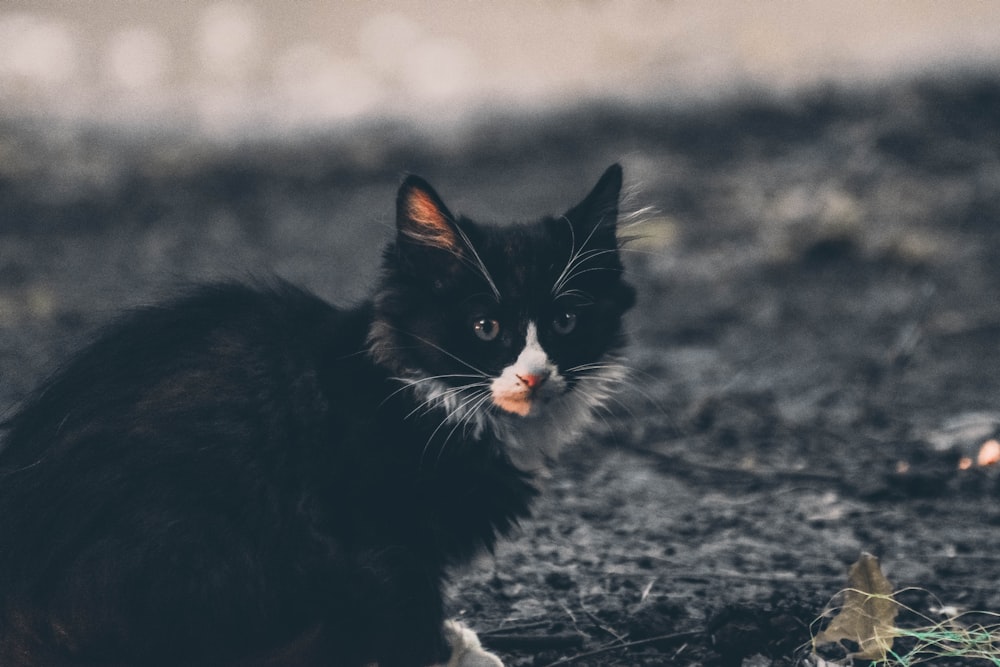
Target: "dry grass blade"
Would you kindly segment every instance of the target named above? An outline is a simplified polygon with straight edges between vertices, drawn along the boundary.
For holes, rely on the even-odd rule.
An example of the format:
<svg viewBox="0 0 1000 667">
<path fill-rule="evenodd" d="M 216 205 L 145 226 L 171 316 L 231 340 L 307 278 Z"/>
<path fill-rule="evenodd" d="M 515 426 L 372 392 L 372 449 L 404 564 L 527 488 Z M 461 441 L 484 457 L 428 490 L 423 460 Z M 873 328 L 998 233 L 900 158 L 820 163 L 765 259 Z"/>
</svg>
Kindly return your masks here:
<svg viewBox="0 0 1000 667">
<path fill-rule="evenodd" d="M 611 652 L 622 651 L 650 644 L 672 642 L 688 639 L 700 635 L 700 631 L 682 631 L 658 636 L 618 643 L 590 651 L 562 658 L 545 666 L 546 667 L 557 667 Z"/>
</svg>

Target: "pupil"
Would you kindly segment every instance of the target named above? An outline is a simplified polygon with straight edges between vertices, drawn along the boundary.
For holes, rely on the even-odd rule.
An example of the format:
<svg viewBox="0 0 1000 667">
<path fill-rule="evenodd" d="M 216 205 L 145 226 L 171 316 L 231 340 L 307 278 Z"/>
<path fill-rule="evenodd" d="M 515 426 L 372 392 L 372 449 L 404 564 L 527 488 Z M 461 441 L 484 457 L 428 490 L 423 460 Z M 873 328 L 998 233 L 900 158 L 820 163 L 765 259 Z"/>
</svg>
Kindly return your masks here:
<svg viewBox="0 0 1000 667">
<path fill-rule="evenodd" d="M 491 340 L 496 337 L 499 329 L 499 323 L 495 320 L 485 318 L 478 320 L 475 324 L 475 329 L 478 336 L 484 340 Z"/>
<path fill-rule="evenodd" d="M 565 334 L 570 332 L 575 327 L 576 315 L 571 312 L 565 312 L 560 314 L 554 319 L 553 326 L 557 332 Z"/>
</svg>

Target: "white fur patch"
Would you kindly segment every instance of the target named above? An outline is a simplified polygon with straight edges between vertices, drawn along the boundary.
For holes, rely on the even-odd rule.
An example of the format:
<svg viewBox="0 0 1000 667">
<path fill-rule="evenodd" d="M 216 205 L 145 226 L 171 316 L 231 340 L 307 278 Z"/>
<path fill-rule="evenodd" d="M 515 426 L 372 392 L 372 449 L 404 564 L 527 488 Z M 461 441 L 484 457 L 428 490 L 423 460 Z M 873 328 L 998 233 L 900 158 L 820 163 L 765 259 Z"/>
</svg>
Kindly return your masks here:
<svg viewBox="0 0 1000 667">
<path fill-rule="evenodd" d="M 451 386 L 441 379 L 426 377 L 399 378 L 413 389 L 419 401 L 413 413 L 439 407 L 447 414 L 440 429 L 447 438 L 480 440 L 488 428 L 503 444 L 505 452 L 519 469 L 543 477 L 548 476 L 548 466 L 565 446 L 580 439 L 597 418 L 597 411 L 604 408 L 616 391 L 621 390 L 628 370 L 611 355 L 606 355 L 595 363 L 586 365 L 588 370 L 576 374 L 572 388 L 538 342 L 537 329 L 531 323 L 524 348 L 516 360 L 486 386 L 487 380 L 457 387 Z M 525 415 L 499 409 L 494 405 L 498 391 L 525 392 L 524 384 L 517 375 L 548 373 L 546 380 L 539 385 Z"/>
<path fill-rule="evenodd" d="M 450 620 L 445 622 L 444 629 L 445 638 L 452 650 L 451 656 L 448 663 L 443 667 L 503 667 L 502 661 L 495 655 L 483 649 L 479 640 L 475 633 L 470 629 L 457 621 Z"/>
<path fill-rule="evenodd" d="M 525 345 L 516 360 L 502 371 L 501 375 L 494 379 L 491 385 L 493 401 L 499 408 L 523 417 L 538 413 L 548 401 L 564 393 L 566 386 L 565 379 L 560 375 L 557 367 L 551 361 L 538 340 L 537 327 L 534 322 L 528 322 Z"/>
<path fill-rule="evenodd" d="M 598 368 L 578 378 L 574 387 L 551 401 L 535 414 L 522 418 L 511 415 L 496 415 L 492 425 L 498 438 L 504 442 L 506 451 L 515 465 L 522 470 L 534 473 L 543 477 L 548 476 L 548 464 L 554 460 L 565 446 L 579 440 L 597 419 L 597 411 L 605 407 L 611 396 L 620 389 L 627 375 L 626 367 L 615 362 L 609 355 L 602 360 Z"/>
</svg>

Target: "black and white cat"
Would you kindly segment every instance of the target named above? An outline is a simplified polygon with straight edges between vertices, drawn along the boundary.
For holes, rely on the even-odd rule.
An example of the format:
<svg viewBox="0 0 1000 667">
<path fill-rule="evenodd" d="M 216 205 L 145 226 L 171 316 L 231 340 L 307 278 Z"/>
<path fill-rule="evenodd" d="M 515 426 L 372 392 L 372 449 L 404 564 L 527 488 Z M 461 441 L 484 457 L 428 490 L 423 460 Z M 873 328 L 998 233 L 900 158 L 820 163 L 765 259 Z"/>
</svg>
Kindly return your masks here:
<svg viewBox="0 0 1000 667">
<path fill-rule="evenodd" d="M 69 362 L 9 421 L 0 451 L 0 665 L 324 665 L 402 667 L 499 665 L 469 630 L 444 618 L 441 588 L 448 568 L 495 544 L 528 510 L 547 465 L 562 447 L 578 438 L 623 379 L 621 324 L 635 292 L 624 280 L 616 233 L 622 171 L 614 164 L 582 202 L 563 215 L 527 224 L 492 226 L 453 216 L 425 181 L 407 177 L 397 195 L 397 239 L 385 250 L 381 278 L 371 301 L 341 310 L 289 284 L 205 286 L 176 300 L 130 313 Z"/>
</svg>

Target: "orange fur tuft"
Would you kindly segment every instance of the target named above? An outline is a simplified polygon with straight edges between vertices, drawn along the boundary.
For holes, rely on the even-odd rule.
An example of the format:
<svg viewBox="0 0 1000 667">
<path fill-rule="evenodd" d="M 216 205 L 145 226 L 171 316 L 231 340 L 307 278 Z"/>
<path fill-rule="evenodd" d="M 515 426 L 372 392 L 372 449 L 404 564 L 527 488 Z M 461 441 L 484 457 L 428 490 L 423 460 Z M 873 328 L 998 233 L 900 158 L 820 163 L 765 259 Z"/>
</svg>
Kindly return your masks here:
<svg viewBox="0 0 1000 667">
<path fill-rule="evenodd" d="M 533 404 L 527 393 L 513 395 L 509 394 L 500 394 L 494 393 L 492 399 L 494 404 L 505 411 L 522 416 L 527 416 L 531 411 Z"/>
<path fill-rule="evenodd" d="M 458 241 L 446 214 L 439 207 L 431 195 L 424 191 L 415 189 L 409 192 L 406 201 L 406 215 L 415 227 L 408 233 L 414 238 L 440 248 L 455 252 L 459 249 Z"/>
</svg>

